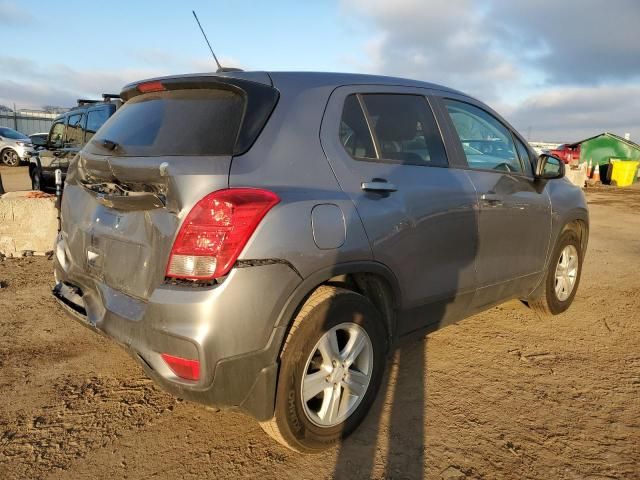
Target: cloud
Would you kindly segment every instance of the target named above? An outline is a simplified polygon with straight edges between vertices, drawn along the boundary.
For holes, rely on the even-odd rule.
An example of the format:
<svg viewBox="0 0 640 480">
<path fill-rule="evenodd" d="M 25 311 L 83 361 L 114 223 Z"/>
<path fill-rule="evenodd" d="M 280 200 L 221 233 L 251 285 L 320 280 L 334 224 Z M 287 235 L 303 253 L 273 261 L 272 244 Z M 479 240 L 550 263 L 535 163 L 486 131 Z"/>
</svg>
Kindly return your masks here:
<svg viewBox="0 0 640 480">
<path fill-rule="evenodd" d="M 506 107 L 501 111 L 515 127 L 530 140 L 543 140 L 563 142 L 576 141 L 606 131 L 622 135 L 629 132 L 635 141 L 640 141 L 640 84 L 626 84 L 610 86 L 584 86 L 574 87 L 560 86 L 548 89 L 529 97 L 515 107 Z"/>
<path fill-rule="evenodd" d="M 188 72 L 214 72 L 216 68 L 212 60 L 207 59 L 176 57 L 157 51 L 134 51 L 133 56 L 137 58 L 141 68 L 107 69 L 77 69 L 64 64 L 55 64 L 45 65 L 21 58 L 0 55 L 0 104 L 10 106 L 14 103 L 21 108 L 39 108 L 43 105 L 56 105 L 68 107 L 74 105 L 77 98 L 99 98 L 102 93 L 119 93 L 123 86 L 131 82 L 153 77 Z M 231 58 L 220 58 L 224 66 L 237 66 L 238 62 Z M 141 58 L 148 58 L 146 63 Z"/>
<path fill-rule="evenodd" d="M 14 2 L 4 0 L 0 2 L 0 25 L 12 27 L 21 26 L 33 22 L 33 17 L 31 13 L 23 7 L 20 7 Z"/>
<path fill-rule="evenodd" d="M 571 139 L 606 130 L 622 133 L 630 130 L 636 138 L 640 137 L 640 106 L 637 100 L 640 89 L 640 48 L 637 31 L 640 24 L 640 2 L 636 0 L 562 0 L 525 0 L 519 1 L 493 0 L 342 0 L 344 15 L 357 15 L 364 20 L 370 35 L 359 59 L 352 54 L 350 60 L 359 70 L 431 81 L 464 91 L 491 104 L 499 111 L 505 113 L 523 133 L 531 129 L 532 136 L 556 139 Z"/>
<path fill-rule="evenodd" d="M 375 33 L 364 49 L 368 60 L 360 64 L 367 71 L 428 80 L 437 83 L 441 83 L 485 97 L 496 98 L 501 84 L 518 81 L 520 74 L 508 55 L 496 48 L 495 39 L 487 25 L 487 14 L 476 10 L 473 0 L 453 0 L 428 2 L 417 0 L 396 0 L 392 2 L 381 0 L 346 0 L 346 11 L 362 15 L 371 21 Z"/>
<path fill-rule="evenodd" d="M 38 108 L 45 104 L 51 105 L 70 106 L 74 105 L 77 98 L 98 97 L 103 93 L 118 93 L 124 85 L 135 80 L 157 75 L 159 71 L 152 69 L 123 69 L 115 71 L 103 69 L 93 70 L 78 70 L 63 64 L 44 65 L 25 59 L 8 56 L 0 56 L 0 104 L 10 105 L 14 103 L 21 108 Z"/>
<path fill-rule="evenodd" d="M 636 0 L 617 0 L 613 2 L 605 0 L 546 0 L 507 2 L 493 1 L 492 16 L 500 26 L 496 34 L 500 42 L 509 48 L 513 55 L 531 48 L 541 51 L 534 62 L 537 68 L 544 70 L 550 83 L 596 84 L 607 81 L 640 77 L 640 45 L 638 31 L 640 20 L 640 2 Z"/>
</svg>

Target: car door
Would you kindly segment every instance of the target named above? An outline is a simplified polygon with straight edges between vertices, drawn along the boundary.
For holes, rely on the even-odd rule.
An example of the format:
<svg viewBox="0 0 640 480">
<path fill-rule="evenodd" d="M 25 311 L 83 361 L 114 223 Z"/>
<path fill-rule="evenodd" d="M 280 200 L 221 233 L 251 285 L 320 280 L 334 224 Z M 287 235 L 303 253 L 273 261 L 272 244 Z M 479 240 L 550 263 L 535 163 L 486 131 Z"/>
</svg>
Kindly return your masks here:
<svg viewBox="0 0 640 480">
<path fill-rule="evenodd" d="M 39 152 L 38 156 L 41 181 L 42 186 L 48 187 L 52 187 L 55 183 L 54 179 L 55 171 L 59 164 L 59 157 L 62 153 L 64 146 L 65 131 L 68 117 L 65 116 L 55 121 L 52 125 L 48 137 L 46 149 Z"/>
<path fill-rule="evenodd" d="M 543 185 L 534 179 L 530 151 L 521 139 L 498 117 L 481 105 L 467 98 L 443 98 L 438 100 L 438 110 L 447 124 L 453 153 L 467 163 L 467 172 L 477 191 L 479 207 L 478 226 L 479 243 L 477 264 L 479 288 L 473 303 L 474 309 L 480 309 L 514 296 L 521 296 L 528 293 L 544 267 L 551 229 L 551 205 L 549 196 Z"/>
<path fill-rule="evenodd" d="M 432 323 L 444 324 L 459 319 L 467 312 L 476 284 L 474 261 L 477 247 L 476 200 L 475 189 L 464 171 L 450 168 L 440 132 L 423 89 L 382 86 L 345 86 L 335 90 L 329 100 L 322 123 L 321 138 L 326 155 L 341 187 L 352 198 L 369 239 L 374 258 L 391 269 L 397 278 L 401 291 L 399 331 L 405 333 Z"/>
</svg>

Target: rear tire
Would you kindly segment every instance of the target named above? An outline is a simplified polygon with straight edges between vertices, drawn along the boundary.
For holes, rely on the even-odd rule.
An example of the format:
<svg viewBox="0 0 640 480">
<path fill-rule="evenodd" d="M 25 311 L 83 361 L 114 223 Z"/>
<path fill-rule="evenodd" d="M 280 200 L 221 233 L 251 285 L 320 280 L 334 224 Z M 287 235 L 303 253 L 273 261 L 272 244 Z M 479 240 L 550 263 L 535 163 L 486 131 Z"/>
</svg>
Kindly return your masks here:
<svg viewBox="0 0 640 480">
<path fill-rule="evenodd" d="M 528 304 L 539 316 L 548 316 L 560 314 L 567 310 L 573 301 L 578 288 L 582 269 L 583 257 L 580 241 L 576 233 L 571 230 L 565 230 L 561 235 L 556 244 L 544 280 L 544 291 L 539 297 L 528 300 Z"/>
<path fill-rule="evenodd" d="M 282 353 L 273 419 L 260 423 L 264 431 L 281 444 L 293 450 L 303 453 L 317 453 L 329 448 L 348 435 L 361 423 L 372 404 L 381 383 L 385 367 L 387 347 L 387 335 L 381 315 L 366 297 L 345 289 L 327 286 L 321 286 L 308 298 L 296 318 L 286 339 Z M 334 361 L 324 361 L 333 355 Z"/>
</svg>

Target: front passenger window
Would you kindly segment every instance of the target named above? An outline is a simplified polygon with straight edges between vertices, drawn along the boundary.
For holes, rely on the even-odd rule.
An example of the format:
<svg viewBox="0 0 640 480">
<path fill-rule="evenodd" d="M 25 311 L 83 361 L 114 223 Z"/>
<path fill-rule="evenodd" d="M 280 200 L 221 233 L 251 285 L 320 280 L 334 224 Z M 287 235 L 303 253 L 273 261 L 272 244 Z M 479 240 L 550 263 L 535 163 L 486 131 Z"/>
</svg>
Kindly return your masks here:
<svg viewBox="0 0 640 480">
<path fill-rule="evenodd" d="M 447 110 L 457 133 L 470 168 L 484 170 L 495 170 L 507 172 L 523 172 L 511 134 L 507 128 L 498 120 L 487 112 L 475 106 L 462 102 L 451 100 L 445 100 Z"/>
<path fill-rule="evenodd" d="M 52 148 L 61 148 L 63 145 L 63 138 L 65 127 L 64 120 L 54 123 L 49 138 L 49 142 Z"/>
<path fill-rule="evenodd" d="M 72 115 L 69 117 L 67 129 L 66 142 L 69 147 L 81 147 L 83 142 L 83 124 L 82 126 L 84 115 L 82 114 L 78 114 L 76 115 Z"/>
</svg>

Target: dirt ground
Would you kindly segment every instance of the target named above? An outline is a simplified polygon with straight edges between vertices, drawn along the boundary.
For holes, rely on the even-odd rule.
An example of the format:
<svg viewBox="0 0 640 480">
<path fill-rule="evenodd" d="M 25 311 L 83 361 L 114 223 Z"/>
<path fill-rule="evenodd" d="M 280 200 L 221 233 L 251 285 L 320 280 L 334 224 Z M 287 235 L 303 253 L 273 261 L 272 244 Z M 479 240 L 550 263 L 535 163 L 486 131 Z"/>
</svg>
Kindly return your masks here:
<svg viewBox="0 0 640 480">
<path fill-rule="evenodd" d="M 0 280 L 7 283 L 0 291 L 0 479 L 46 478 L 59 479 L 168 478 L 355 479 L 359 478 L 492 479 L 640 479 L 640 188 L 628 190 L 600 190 L 588 192 L 592 219 L 590 243 L 580 288 L 573 307 L 564 315 L 542 320 L 518 302 L 513 301 L 404 345 L 390 367 L 387 384 L 363 427 L 339 448 L 316 456 L 301 456 L 275 444 L 254 421 L 238 413 L 213 411 L 166 395 L 145 378 L 141 369 L 121 349 L 65 317 L 48 295 L 52 280 L 50 260 L 35 257 L 0 261 Z"/>
</svg>

